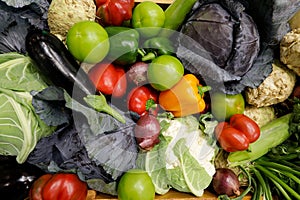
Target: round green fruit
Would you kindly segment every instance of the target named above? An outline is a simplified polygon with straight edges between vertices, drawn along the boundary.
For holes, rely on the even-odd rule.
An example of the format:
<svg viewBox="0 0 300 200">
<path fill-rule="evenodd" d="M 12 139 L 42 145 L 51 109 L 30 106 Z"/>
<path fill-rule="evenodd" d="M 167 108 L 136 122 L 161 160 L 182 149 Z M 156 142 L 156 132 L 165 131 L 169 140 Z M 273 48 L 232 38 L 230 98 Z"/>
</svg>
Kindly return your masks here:
<svg viewBox="0 0 300 200">
<path fill-rule="evenodd" d="M 241 114 L 244 112 L 245 106 L 245 102 L 244 97 L 240 94 L 231 95 L 217 92 L 211 95 L 211 111 L 214 117 L 219 121 L 225 121 L 229 120 L 230 117 L 235 114 Z"/>
<path fill-rule="evenodd" d="M 121 178 L 118 184 L 117 191 L 118 195 L 118 199 L 123 200 L 153 200 L 155 197 L 155 188 L 150 177 L 146 171 L 138 169 L 131 169 L 126 172 Z"/>
<path fill-rule="evenodd" d="M 110 46 L 109 43 L 108 35 L 105 29 L 101 25 L 96 22 L 90 21 L 82 21 L 73 25 L 68 31 L 66 40 L 66 44 L 68 49 L 75 58 L 80 62 L 95 63 L 102 61 L 107 54 Z"/>
<path fill-rule="evenodd" d="M 182 77 L 184 73 L 184 68 L 182 64 L 176 57 L 169 55 L 161 55 L 153 60 L 149 65 L 147 73 L 147 76 L 148 80 L 152 87 L 160 91 L 163 91 L 169 89 L 175 85 Z"/>
</svg>

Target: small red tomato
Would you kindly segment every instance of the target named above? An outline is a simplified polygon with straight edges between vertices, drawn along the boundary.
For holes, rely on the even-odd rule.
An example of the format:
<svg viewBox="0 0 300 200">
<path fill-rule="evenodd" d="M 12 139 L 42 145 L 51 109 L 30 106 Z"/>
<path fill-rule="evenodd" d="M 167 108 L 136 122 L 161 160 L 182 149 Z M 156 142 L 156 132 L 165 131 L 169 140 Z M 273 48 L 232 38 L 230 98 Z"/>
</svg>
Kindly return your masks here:
<svg viewBox="0 0 300 200">
<path fill-rule="evenodd" d="M 117 66 L 110 63 L 99 63 L 94 66 L 88 73 L 89 77 L 94 84 L 97 89 L 97 90 L 106 95 L 111 95 L 114 97 L 121 97 L 126 93 L 127 85 L 127 80 L 126 76 L 125 71 L 121 66 Z"/>
<path fill-rule="evenodd" d="M 260 134 L 260 129 L 257 123 L 253 120 L 247 116 L 243 114 L 236 114 L 232 116 L 231 116 L 229 124 L 236 129 L 244 133 L 248 139 L 250 143 L 254 142 L 259 138 Z"/>
<path fill-rule="evenodd" d="M 228 126 L 229 127 L 224 128 L 219 136 L 219 138 L 218 140 L 221 146 L 225 151 L 230 152 L 240 151 L 247 150 L 249 146 L 249 141 L 247 137 L 240 131 L 232 127 Z"/>
<path fill-rule="evenodd" d="M 225 151 L 230 152 L 240 151 L 248 149 L 249 145 L 249 141 L 245 134 L 242 132 L 234 128 L 227 122 L 219 122 L 214 131 L 215 136 L 217 139 L 220 145 Z"/>
</svg>

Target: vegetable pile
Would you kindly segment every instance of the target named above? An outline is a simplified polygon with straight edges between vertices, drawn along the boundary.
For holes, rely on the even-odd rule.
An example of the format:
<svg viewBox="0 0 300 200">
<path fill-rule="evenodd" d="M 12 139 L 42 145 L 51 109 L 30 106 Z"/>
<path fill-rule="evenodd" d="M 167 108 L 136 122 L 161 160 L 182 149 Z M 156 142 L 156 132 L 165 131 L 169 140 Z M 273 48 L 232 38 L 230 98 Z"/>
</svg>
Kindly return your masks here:
<svg viewBox="0 0 300 200">
<path fill-rule="evenodd" d="M 153 199 L 155 194 L 164 195 L 171 189 L 201 197 L 206 190 L 211 190 L 221 199 L 241 199 L 250 193 L 253 199 L 300 199 L 300 149 L 299 119 L 300 111 L 299 76 L 297 62 L 299 55 L 297 47 L 299 28 L 296 22 L 289 21 L 300 9 L 300 1 L 267 0 L 266 4 L 259 1 L 235 0 L 176 0 L 169 5 L 160 5 L 152 1 L 135 2 L 131 0 L 81 1 L 42 1 L 0 0 L 0 7 L 0 69 L 0 97 L 3 101 L 0 116 L 0 158 L 15 159 L 15 165 L 37 167 L 43 172 L 35 175 L 24 187 L 20 187 L 30 199 L 58 199 L 62 194 L 67 199 L 86 199 L 88 189 L 116 196 L 121 199 L 142 199 L 143 191 L 147 192 L 147 199 Z M 7 184 L 1 177 L 0 182 L 4 192 L 9 193 L 16 184 Z"/>
</svg>

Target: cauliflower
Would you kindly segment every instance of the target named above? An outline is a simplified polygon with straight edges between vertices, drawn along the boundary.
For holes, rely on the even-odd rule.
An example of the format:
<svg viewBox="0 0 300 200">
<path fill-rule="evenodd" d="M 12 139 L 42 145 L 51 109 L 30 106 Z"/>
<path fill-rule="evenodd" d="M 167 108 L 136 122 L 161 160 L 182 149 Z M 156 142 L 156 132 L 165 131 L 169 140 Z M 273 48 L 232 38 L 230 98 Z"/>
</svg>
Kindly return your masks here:
<svg viewBox="0 0 300 200">
<path fill-rule="evenodd" d="M 271 121 L 276 118 L 275 111 L 275 109 L 271 106 L 260 107 L 258 108 L 254 106 L 250 106 L 248 105 L 245 107 L 244 114 L 253 120 L 261 127 Z"/>
<path fill-rule="evenodd" d="M 52 0 L 52 1 L 49 7 L 48 14 L 48 24 L 51 32 L 63 41 L 65 40 L 68 30 L 77 22 L 86 20 L 95 21 L 96 13 L 96 6 L 94 2 L 94 0 Z"/>
<path fill-rule="evenodd" d="M 286 34 L 281 41 L 280 46 L 280 59 L 283 63 L 287 65 L 287 67 L 291 69 L 299 76 L 300 76 L 300 28 L 296 28 L 298 29 L 295 29 Z"/>
<path fill-rule="evenodd" d="M 247 103 L 256 107 L 261 107 L 273 105 L 282 102 L 288 98 L 292 92 L 296 82 L 296 77 L 295 73 L 284 66 L 278 62 L 275 61 L 272 65 L 273 66 L 273 70 L 271 74 L 256 88 L 246 88 L 245 93 L 245 99 Z"/>
</svg>

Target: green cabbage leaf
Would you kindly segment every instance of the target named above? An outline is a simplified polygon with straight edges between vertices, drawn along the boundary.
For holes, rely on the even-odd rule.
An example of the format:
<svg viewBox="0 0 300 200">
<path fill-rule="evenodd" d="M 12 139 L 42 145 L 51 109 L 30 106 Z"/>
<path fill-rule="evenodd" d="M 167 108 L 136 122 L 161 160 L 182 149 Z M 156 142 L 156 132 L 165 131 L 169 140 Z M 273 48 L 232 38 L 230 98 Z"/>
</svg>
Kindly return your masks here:
<svg viewBox="0 0 300 200">
<path fill-rule="evenodd" d="M 30 93 L 31 90 L 40 90 L 46 87 L 47 85 L 41 78 L 31 61 L 28 57 L 17 53 L 9 53 L 5 54 L 0 54 L 0 99 L 1 103 L 0 122 L 0 155 L 7 155 L 16 156 L 17 163 L 24 163 L 30 153 L 35 147 L 40 138 L 44 137 L 51 134 L 54 131 L 55 127 L 47 126 L 36 114 L 32 105 L 32 97 Z"/>
</svg>

